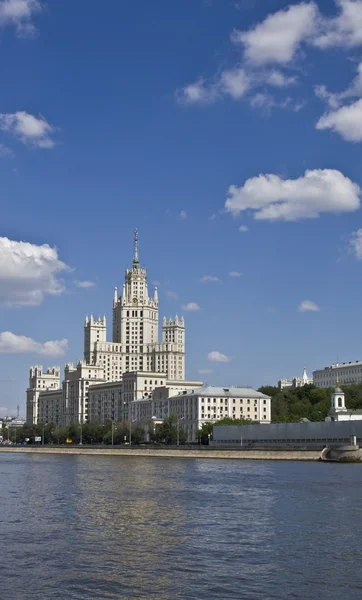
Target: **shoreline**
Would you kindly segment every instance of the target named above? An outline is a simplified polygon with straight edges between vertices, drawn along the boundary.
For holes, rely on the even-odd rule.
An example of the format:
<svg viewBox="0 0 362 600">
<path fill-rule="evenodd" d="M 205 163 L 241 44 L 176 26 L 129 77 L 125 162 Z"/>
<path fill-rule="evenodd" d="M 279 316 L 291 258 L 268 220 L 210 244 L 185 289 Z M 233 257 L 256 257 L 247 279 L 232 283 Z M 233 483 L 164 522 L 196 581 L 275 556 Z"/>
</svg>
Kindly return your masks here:
<svg viewBox="0 0 362 600">
<path fill-rule="evenodd" d="M 160 449 L 134 448 L 136 449 L 121 448 L 57 447 L 8 447 L 4 446 L 0 448 L 0 452 L 43 454 L 88 455 L 116 456 L 129 457 L 134 456 L 152 458 L 174 458 L 193 459 L 197 458 L 208 459 L 267 460 L 300 461 L 319 461 L 321 455 L 320 450 L 262 450 L 214 449 L 210 450 Z"/>
</svg>

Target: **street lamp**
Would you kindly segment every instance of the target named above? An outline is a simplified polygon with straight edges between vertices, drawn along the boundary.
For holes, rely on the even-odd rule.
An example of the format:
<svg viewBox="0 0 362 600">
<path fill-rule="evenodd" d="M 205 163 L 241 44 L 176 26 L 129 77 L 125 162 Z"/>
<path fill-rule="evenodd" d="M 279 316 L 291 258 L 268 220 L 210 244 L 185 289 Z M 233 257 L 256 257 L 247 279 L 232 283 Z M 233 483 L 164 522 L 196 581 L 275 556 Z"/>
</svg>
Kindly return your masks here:
<svg viewBox="0 0 362 600">
<path fill-rule="evenodd" d="M 83 426 L 82 420 L 82 416 L 81 414 L 80 425 L 80 440 L 79 445 L 82 445 L 83 441 L 83 437 L 82 424 Z"/>
<path fill-rule="evenodd" d="M 135 418 L 134 420 L 130 420 L 129 425 L 130 425 L 129 430 L 129 446 L 131 446 L 132 440 L 131 442 L 132 438 L 132 423 L 137 421 L 136 420 Z"/>
<path fill-rule="evenodd" d="M 177 446 L 179 446 L 180 445 L 179 440 L 179 422 L 180 420 L 184 420 L 184 417 L 180 417 L 182 418 L 177 418 Z"/>
<path fill-rule="evenodd" d="M 113 447 L 114 443 L 114 422 L 112 419 L 111 426 L 111 444 Z"/>
</svg>

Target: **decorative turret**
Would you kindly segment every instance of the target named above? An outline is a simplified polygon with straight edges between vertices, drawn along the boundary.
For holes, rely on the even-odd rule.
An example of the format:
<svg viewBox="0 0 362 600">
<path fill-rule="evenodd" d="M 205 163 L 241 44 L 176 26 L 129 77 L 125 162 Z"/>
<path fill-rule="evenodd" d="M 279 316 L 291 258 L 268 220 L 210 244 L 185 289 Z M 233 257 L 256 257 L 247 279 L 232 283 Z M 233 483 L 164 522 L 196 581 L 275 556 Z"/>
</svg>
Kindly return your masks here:
<svg viewBox="0 0 362 600">
<path fill-rule="evenodd" d="M 339 382 L 337 377 L 336 386 L 334 390 L 331 395 L 331 410 L 330 412 L 332 416 L 341 413 L 346 413 L 347 409 L 345 405 L 345 395 L 343 391 L 339 386 L 340 386 Z"/>
<path fill-rule="evenodd" d="M 154 302 L 157 303 L 158 303 L 158 291 L 157 287 L 155 287 L 154 294 Z"/>
</svg>

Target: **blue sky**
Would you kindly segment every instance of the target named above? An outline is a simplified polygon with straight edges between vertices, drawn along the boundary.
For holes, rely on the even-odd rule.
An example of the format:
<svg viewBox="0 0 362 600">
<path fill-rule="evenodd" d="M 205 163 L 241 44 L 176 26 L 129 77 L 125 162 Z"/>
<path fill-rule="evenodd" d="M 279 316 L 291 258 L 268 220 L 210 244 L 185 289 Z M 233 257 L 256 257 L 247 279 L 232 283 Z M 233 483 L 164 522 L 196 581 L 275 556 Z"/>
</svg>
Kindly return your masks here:
<svg viewBox="0 0 362 600">
<path fill-rule="evenodd" d="M 260 385 L 301 374 L 305 363 L 310 371 L 336 361 L 361 359 L 362 283 L 362 221 L 360 208 L 362 119 L 362 0 L 290 3 L 279 0 L 197 0 L 169 1 L 84 0 L 58 2 L 54 0 L 0 0 L 1 88 L 0 115 L 0 174 L 2 190 L 0 248 L 0 414 L 24 407 L 29 365 L 59 365 L 82 358 L 84 317 L 87 313 L 106 314 L 111 337 L 111 311 L 114 285 L 122 286 L 125 268 L 132 260 L 133 228 L 140 228 L 140 261 L 147 267 L 149 283 L 159 282 L 160 317 L 185 314 L 187 331 L 187 376 L 217 384 Z"/>
</svg>

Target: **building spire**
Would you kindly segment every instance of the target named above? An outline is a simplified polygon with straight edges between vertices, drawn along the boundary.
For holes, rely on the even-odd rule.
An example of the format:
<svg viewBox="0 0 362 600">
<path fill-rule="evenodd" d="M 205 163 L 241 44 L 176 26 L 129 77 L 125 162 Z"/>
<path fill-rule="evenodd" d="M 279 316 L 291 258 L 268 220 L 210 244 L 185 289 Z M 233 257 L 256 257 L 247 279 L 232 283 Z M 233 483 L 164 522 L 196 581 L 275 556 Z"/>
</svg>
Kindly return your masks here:
<svg viewBox="0 0 362 600">
<path fill-rule="evenodd" d="M 135 228 L 134 233 L 134 252 L 133 265 L 137 265 L 139 264 L 138 245 L 138 230 L 139 229 Z"/>
</svg>

